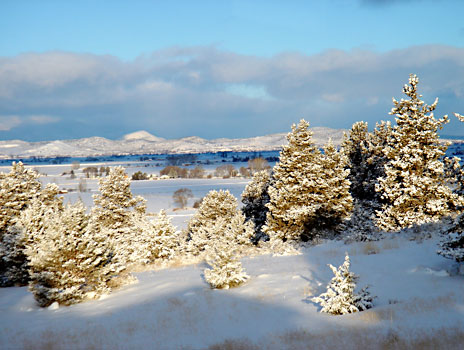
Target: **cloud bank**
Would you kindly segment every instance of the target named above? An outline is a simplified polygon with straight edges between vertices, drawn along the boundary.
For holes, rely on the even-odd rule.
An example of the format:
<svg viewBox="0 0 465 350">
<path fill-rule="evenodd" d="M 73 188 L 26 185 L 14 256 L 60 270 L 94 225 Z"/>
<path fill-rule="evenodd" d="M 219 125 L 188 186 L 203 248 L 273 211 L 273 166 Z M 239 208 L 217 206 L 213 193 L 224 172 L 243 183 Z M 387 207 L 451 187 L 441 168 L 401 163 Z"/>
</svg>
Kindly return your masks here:
<svg viewBox="0 0 465 350">
<path fill-rule="evenodd" d="M 431 103 L 439 96 L 438 114 L 463 113 L 464 93 L 464 53 L 462 48 L 438 45 L 413 47 L 381 53 L 367 50 L 340 51 L 332 49 L 312 56 L 290 51 L 268 58 L 242 55 L 209 47 L 169 48 L 126 62 L 113 57 L 65 52 L 28 53 L 13 57 L 0 57 L 0 139 L 44 140 L 100 136 L 119 139 L 123 134 L 142 129 L 164 138 L 174 138 L 195 135 L 207 138 L 226 137 L 246 137 L 288 131 L 291 124 L 302 118 L 309 120 L 312 126 L 326 126 L 336 128 L 349 128 L 355 121 L 366 120 L 373 128 L 375 121 L 394 118 L 388 114 L 392 106 L 391 97 L 402 98 L 401 88 L 408 80 L 409 72 L 420 76 L 420 89 L 426 102 Z M 462 125 L 454 120 L 444 129 L 444 134 L 463 135 Z"/>
</svg>

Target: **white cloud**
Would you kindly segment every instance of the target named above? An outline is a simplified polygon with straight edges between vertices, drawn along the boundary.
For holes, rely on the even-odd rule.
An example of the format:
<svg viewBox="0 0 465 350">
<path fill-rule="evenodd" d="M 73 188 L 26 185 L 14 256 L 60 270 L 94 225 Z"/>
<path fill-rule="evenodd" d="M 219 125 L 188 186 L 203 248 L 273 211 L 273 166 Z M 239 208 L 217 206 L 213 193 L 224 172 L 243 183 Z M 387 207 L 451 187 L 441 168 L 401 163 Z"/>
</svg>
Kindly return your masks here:
<svg viewBox="0 0 465 350">
<path fill-rule="evenodd" d="M 271 98 L 264 86 L 255 85 L 241 84 L 228 84 L 225 89 L 226 92 L 239 96 L 248 98 L 253 99 L 257 99 L 270 100 Z"/>
<path fill-rule="evenodd" d="M 8 131 L 20 125 L 21 123 L 21 119 L 17 116 L 4 116 L 0 115 L 0 131 Z"/>
<path fill-rule="evenodd" d="M 35 124 L 44 124 L 55 123 L 59 121 L 59 118 L 46 115 L 31 115 L 24 118 L 28 121 Z"/>
<path fill-rule="evenodd" d="M 75 137 L 91 134 L 117 138 L 135 128 L 153 131 L 164 137 L 178 137 L 194 134 L 206 137 L 224 136 L 229 137 L 249 136 L 287 130 L 291 124 L 304 117 L 312 123 L 332 127 L 349 127 L 354 122 L 362 119 L 372 123 L 388 117 L 392 97 L 402 97 L 401 88 L 408 80 L 408 73 L 417 73 L 420 78 L 420 88 L 427 102 L 432 102 L 436 96 L 440 96 L 439 107 L 445 109 L 444 113 L 463 112 L 463 48 L 438 45 L 426 45 L 381 53 L 367 50 L 340 51 L 332 50 L 313 55 L 294 53 L 284 53 L 268 58 L 242 55 L 209 47 L 174 48 L 158 51 L 129 62 L 123 62 L 114 57 L 57 52 L 26 54 L 8 58 L 0 58 L 0 113 L 3 117 L 0 130 L 12 132 L 21 128 L 24 135 L 27 124 L 34 128 L 54 126 L 41 131 L 49 133 L 61 131 L 60 137 L 66 137 L 65 132 Z M 251 126 L 245 129 L 237 120 L 245 120 Z"/>
</svg>

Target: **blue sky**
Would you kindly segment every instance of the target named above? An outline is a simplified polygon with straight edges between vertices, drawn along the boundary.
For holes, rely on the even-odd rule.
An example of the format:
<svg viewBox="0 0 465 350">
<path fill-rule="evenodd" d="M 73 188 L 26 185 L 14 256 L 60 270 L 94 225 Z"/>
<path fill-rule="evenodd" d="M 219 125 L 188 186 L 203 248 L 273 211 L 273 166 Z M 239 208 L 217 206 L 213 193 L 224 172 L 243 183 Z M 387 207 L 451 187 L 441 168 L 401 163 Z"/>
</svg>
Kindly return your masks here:
<svg viewBox="0 0 465 350">
<path fill-rule="evenodd" d="M 429 104 L 439 96 L 438 114 L 463 113 L 463 1 L 406 0 L 251 1 L 37 1 L 3 0 L 0 4 L 0 80 L 0 139 L 40 140 L 100 136 L 118 138 L 127 133 L 144 129 L 158 136 L 172 138 L 195 135 L 208 138 L 223 137 L 245 137 L 288 131 L 292 123 L 304 117 L 313 126 L 348 128 L 357 120 L 366 120 L 372 128 L 377 120 L 394 118 L 388 114 L 392 106 L 391 97 L 401 98 L 401 90 L 411 72 L 419 75 L 421 91 Z M 463 136 L 463 126 L 453 119 L 442 133 Z"/>
</svg>

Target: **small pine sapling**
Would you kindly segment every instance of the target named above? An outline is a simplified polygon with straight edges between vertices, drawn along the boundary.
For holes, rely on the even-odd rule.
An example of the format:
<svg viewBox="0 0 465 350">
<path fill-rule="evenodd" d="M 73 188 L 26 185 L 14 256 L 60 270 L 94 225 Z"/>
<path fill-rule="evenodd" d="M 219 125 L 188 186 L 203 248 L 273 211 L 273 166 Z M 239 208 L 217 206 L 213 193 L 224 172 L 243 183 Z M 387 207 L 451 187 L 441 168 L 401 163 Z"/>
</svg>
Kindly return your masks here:
<svg viewBox="0 0 465 350">
<path fill-rule="evenodd" d="M 350 260 L 348 255 L 346 254 L 344 263 L 338 268 L 337 268 L 330 264 L 329 265 L 335 276 L 331 280 L 327 287 L 327 291 L 319 296 L 311 299 L 313 302 L 318 303 L 323 307 L 319 312 L 329 313 L 335 315 L 341 315 L 366 310 L 373 307 L 373 300 L 375 297 L 370 295 L 368 291 L 368 287 L 363 288 L 360 293 L 355 294 L 356 283 L 357 277 L 354 273 L 349 271 L 350 265 Z"/>
<path fill-rule="evenodd" d="M 464 262 L 464 236 L 462 231 L 461 233 L 457 232 L 451 232 L 446 235 L 441 241 L 439 245 L 440 249 L 436 252 L 440 255 L 446 258 L 451 259 L 457 262 Z M 461 215 L 461 222 L 462 228 L 464 223 L 463 220 L 463 215 Z"/>
<path fill-rule="evenodd" d="M 210 284 L 212 288 L 221 289 L 227 289 L 238 286 L 248 280 L 249 277 L 243 269 L 240 261 L 237 256 L 237 252 L 234 245 L 226 241 L 216 242 L 216 245 L 209 250 L 209 254 L 207 256 L 207 263 L 213 268 L 204 270 L 204 276 L 206 281 Z"/>
</svg>

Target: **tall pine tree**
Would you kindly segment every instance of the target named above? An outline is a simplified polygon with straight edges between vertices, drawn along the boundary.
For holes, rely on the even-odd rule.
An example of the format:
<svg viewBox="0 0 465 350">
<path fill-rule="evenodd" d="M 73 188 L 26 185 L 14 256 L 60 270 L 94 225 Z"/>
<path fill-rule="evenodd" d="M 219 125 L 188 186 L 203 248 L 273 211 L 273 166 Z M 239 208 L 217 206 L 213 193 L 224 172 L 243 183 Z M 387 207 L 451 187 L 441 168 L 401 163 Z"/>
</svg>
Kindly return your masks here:
<svg viewBox="0 0 465 350">
<path fill-rule="evenodd" d="M 140 246 L 142 230 L 138 223 L 144 219 L 146 208 L 145 199 L 140 196 L 133 196 L 130 187 L 130 180 L 122 167 L 115 167 L 110 169 L 109 175 L 99 180 L 99 185 L 100 194 L 93 196 L 95 205 L 91 212 L 92 225 L 98 230 L 105 230 L 111 237 L 116 247 L 121 261 L 126 264 L 135 263 L 143 263 L 147 261 L 145 257 L 141 256 Z"/>
<path fill-rule="evenodd" d="M 414 75 L 410 75 L 409 84 L 404 86 L 403 92 L 407 95 L 408 99 L 398 101 L 393 98 L 394 107 L 390 113 L 396 116 L 397 125 L 393 128 L 389 145 L 383 150 L 388 161 L 385 166 L 385 176 L 381 178 L 376 186 L 376 190 L 381 193 L 383 199 L 387 202 L 377 214 L 377 226 L 386 231 L 394 231 L 417 224 L 436 221 L 449 214 L 461 199 L 445 184 L 444 165 L 441 159 L 444 155 L 448 144 L 440 144 L 438 132 L 448 120 L 446 115 L 440 119 L 435 119 L 433 113 L 437 104 L 437 100 L 431 105 L 425 104 L 417 90 L 418 78 Z"/>
<path fill-rule="evenodd" d="M 335 149 L 331 142 L 326 146 L 324 156 L 318 149 L 313 141 L 308 121 L 301 120 L 299 124 L 292 126 L 292 132 L 287 135 L 288 145 L 284 146 L 281 152 L 279 161 L 273 169 L 273 184 L 267 189 L 271 200 L 267 205 L 269 210 L 264 231 L 269 235 L 271 240 L 306 240 L 311 238 L 315 235 L 317 230 L 335 227 L 345 218 L 350 215 L 352 207 L 352 199 L 349 192 L 350 183 L 346 180 L 349 171 L 344 169 L 347 162 L 346 157 Z"/>
</svg>

